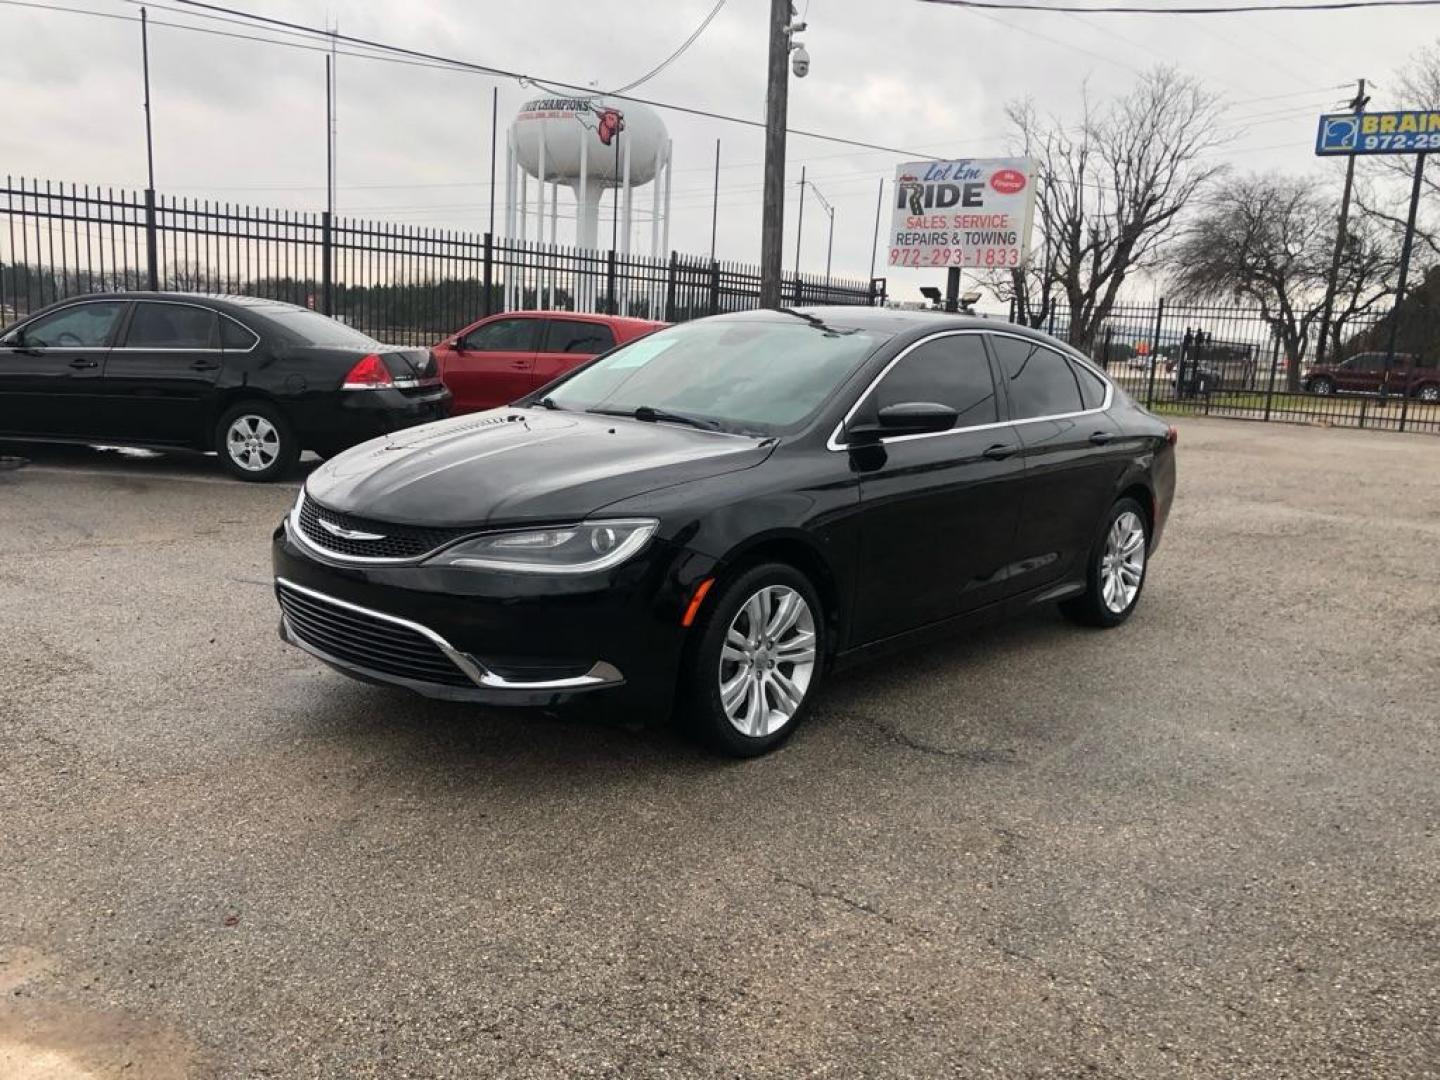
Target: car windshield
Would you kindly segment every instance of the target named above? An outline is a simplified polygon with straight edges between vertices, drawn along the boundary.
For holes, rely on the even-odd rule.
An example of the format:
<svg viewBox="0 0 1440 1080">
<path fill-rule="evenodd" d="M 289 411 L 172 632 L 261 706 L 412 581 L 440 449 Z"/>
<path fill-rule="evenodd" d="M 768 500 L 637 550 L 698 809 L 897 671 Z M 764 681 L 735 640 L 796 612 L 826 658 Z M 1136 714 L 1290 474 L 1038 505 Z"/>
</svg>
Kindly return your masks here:
<svg viewBox="0 0 1440 1080">
<path fill-rule="evenodd" d="M 263 311 L 265 318 L 277 324 L 309 345 L 318 346 L 354 348 L 369 351 L 383 349 L 382 345 L 374 339 L 333 319 L 313 311 L 302 309 L 274 308 Z"/>
<path fill-rule="evenodd" d="M 792 320 L 705 320 L 663 329 L 618 349 L 579 371 L 552 392 L 547 400 L 560 408 L 630 415 L 640 409 L 696 419 L 727 431 L 771 436 L 806 422 L 877 346 L 890 335 L 826 325 L 821 320 L 797 314 Z"/>
</svg>

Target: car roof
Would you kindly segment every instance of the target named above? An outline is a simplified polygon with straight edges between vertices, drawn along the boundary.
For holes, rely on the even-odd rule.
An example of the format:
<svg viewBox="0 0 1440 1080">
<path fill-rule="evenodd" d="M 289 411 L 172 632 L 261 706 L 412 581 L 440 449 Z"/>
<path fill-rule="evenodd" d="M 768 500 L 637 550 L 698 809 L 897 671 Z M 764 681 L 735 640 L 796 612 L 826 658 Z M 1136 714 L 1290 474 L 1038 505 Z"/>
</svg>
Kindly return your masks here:
<svg viewBox="0 0 1440 1080">
<path fill-rule="evenodd" d="M 83 300 L 151 300 L 177 302 L 197 302 L 221 308 L 241 308 L 253 311 L 262 311 L 266 309 L 287 310 L 314 310 L 286 302 L 267 298 L 242 295 L 197 292 L 116 291 L 84 294 L 64 298 L 61 302 Z"/>
<path fill-rule="evenodd" d="M 662 321 L 599 313 L 583 312 L 560 309 L 538 309 L 536 310 L 516 310 L 497 313 L 480 320 L 503 317 L 522 318 L 564 318 L 603 323 L 612 326 L 651 329 L 668 325 Z"/>
<path fill-rule="evenodd" d="M 800 318 L 841 329 L 869 330 L 895 336 L 913 333 L 917 336 L 937 330 L 958 329 L 979 329 L 1012 333 L 1068 348 L 1063 342 L 1038 330 L 1002 319 L 929 310 L 900 309 L 859 306 L 806 306 L 771 310 L 761 309 L 711 316 L 717 320 L 746 321 L 782 321 Z"/>
</svg>

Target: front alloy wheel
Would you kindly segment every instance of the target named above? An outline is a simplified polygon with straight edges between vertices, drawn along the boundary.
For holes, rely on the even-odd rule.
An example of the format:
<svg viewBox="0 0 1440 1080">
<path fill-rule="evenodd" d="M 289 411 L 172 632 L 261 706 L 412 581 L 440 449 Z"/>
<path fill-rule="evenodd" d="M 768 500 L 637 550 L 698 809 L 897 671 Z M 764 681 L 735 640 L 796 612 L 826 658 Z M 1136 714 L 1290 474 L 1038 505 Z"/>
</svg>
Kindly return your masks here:
<svg viewBox="0 0 1440 1080">
<path fill-rule="evenodd" d="M 729 627 L 718 667 L 720 700 L 730 722 L 740 734 L 752 737 L 764 737 L 775 733 L 791 721 L 804 700 L 816 663 L 814 615 L 798 591 L 783 584 L 761 587 L 739 609 Z"/>
<path fill-rule="evenodd" d="M 809 580 L 795 568 L 781 563 L 768 563 L 745 570 L 718 589 L 704 606 L 687 654 L 681 690 L 685 719 L 692 732 L 719 751 L 738 757 L 756 756 L 772 749 L 787 738 L 803 718 L 819 686 L 825 653 L 825 624 L 819 599 Z"/>
<path fill-rule="evenodd" d="M 1440 385 L 1428 384 L 1419 389 L 1417 397 L 1421 402 L 1432 403 L 1440 402 Z"/>
</svg>

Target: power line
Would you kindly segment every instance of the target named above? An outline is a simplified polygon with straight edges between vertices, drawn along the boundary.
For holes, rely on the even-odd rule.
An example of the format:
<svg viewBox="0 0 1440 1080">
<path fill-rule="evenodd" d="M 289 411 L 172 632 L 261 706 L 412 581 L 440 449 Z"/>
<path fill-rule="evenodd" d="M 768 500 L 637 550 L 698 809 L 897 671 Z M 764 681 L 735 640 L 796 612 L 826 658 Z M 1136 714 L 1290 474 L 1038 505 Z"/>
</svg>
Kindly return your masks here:
<svg viewBox="0 0 1440 1080">
<path fill-rule="evenodd" d="M 1296 4 L 1271 3 L 1205 7 L 1154 7 L 1130 6 L 1091 7 L 1067 4 L 1037 4 L 1017 3 L 1010 0 L 921 0 L 919 2 L 975 9 L 1083 14 L 1207 15 L 1264 12 L 1293 12 L 1342 10 L 1372 8 L 1430 6 L 1440 5 L 1440 0 L 1326 0 Z"/>
<path fill-rule="evenodd" d="M 612 95 L 622 94 L 639 86 L 661 73 L 672 63 L 687 51 L 708 27 L 728 0 L 718 0 L 692 34 L 670 55 L 653 69 L 630 83 L 610 91 Z"/>
<path fill-rule="evenodd" d="M 289 30 L 304 32 L 326 39 L 333 38 L 359 47 L 380 50 L 418 59 L 441 63 L 452 67 L 515 80 L 523 84 L 558 86 L 583 96 L 594 96 L 594 88 L 519 72 L 336 32 L 197 0 L 177 0 L 186 7 L 218 12 Z M 763 130 L 766 126 L 764 121 L 731 115 L 684 105 L 627 95 L 616 95 L 625 100 L 658 108 Z M 941 160 L 933 155 L 919 154 L 912 151 L 801 129 L 787 128 L 788 134 L 867 149 Z"/>
</svg>

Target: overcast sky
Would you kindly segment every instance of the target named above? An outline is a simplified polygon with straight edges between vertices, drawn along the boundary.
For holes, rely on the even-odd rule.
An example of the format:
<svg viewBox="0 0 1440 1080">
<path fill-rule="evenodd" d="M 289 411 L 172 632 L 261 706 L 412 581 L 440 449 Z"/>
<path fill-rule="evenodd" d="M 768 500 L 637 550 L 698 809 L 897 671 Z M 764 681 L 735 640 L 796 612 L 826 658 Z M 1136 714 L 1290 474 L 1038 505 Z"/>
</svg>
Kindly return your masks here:
<svg viewBox="0 0 1440 1080">
<path fill-rule="evenodd" d="M 1125 91 L 1142 69 L 1164 61 L 1195 75 L 1223 94 L 1235 130 L 1227 156 L 1238 168 L 1303 172 L 1328 181 L 1340 166 L 1312 157 L 1316 115 L 1346 100 L 1360 75 L 1376 83 L 1372 109 L 1389 105 L 1396 67 L 1418 46 L 1440 39 L 1440 8 L 1227 16 L 1222 18 L 987 13 L 895 0 L 798 0 L 809 24 L 810 75 L 791 82 L 790 126 L 954 157 L 998 155 L 1006 151 L 1005 101 L 1030 95 L 1041 109 L 1073 120 L 1082 81 L 1097 100 Z M 250 35 L 261 31 L 201 19 L 167 3 L 149 6 L 157 190 L 288 209 L 324 207 L 324 61 L 320 53 L 178 29 L 174 22 Z M 116 0 L 63 0 L 64 5 L 121 17 L 104 18 L 17 5 L 0 1 L 1 172 L 28 177 L 143 187 L 145 174 L 139 36 L 137 5 Z M 489 213 L 490 93 L 498 85 L 502 129 L 535 88 L 473 75 L 343 56 L 339 70 L 338 203 L 343 214 L 483 232 Z M 232 0 L 231 6 L 366 37 L 574 83 L 623 84 L 652 68 L 692 32 L 715 0 Z M 762 139 L 756 129 L 666 112 L 675 151 L 672 248 L 708 252 L 715 139 L 722 142 L 719 258 L 758 260 Z M 767 0 L 731 0 L 687 54 L 635 94 L 755 119 L 764 115 Z M 799 167 L 836 207 L 834 273 L 862 278 L 868 273 L 878 180 L 903 158 L 792 136 L 789 142 L 785 266 L 794 265 Z M 806 205 L 802 264 L 823 272 L 827 222 L 813 195 Z M 906 299 L 927 277 L 893 275 Z M 637 224 L 637 247 L 649 245 L 649 222 Z M 886 274 L 883 235 L 876 274 Z"/>
</svg>

